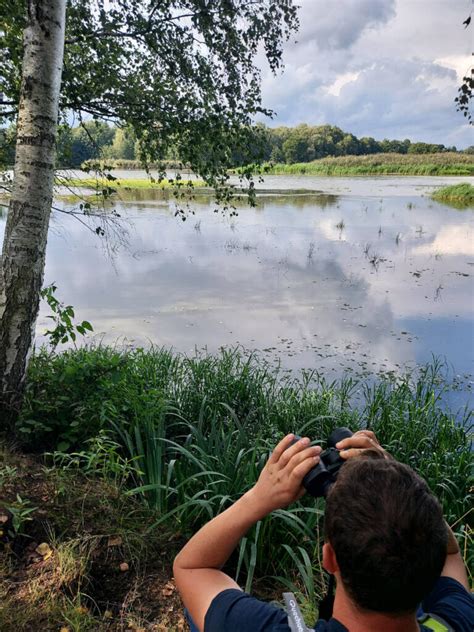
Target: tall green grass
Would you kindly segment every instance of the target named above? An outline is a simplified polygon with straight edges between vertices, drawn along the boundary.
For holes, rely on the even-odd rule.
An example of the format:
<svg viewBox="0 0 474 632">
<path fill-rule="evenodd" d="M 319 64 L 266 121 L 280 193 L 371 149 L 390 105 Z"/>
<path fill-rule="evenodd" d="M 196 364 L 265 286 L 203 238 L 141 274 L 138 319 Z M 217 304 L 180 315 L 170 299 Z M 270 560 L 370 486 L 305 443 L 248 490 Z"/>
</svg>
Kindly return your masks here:
<svg viewBox="0 0 474 632">
<path fill-rule="evenodd" d="M 395 175 L 454 175 L 465 176 L 474 175 L 474 159 L 472 155 L 448 152 L 433 154 L 406 154 L 384 153 L 370 155 L 330 157 L 316 160 L 306 163 L 282 164 L 267 163 L 260 168 L 263 173 L 278 175 L 306 175 L 329 176 Z"/>
<path fill-rule="evenodd" d="M 474 207 L 474 186 L 468 183 L 460 184 L 439 188 L 432 194 L 432 198 L 438 201 L 447 203 L 455 206 L 461 208 Z"/>
<path fill-rule="evenodd" d="M 62 443 L 61 448 L 74 447 L 95 434 L 99 428 L 110 427 L 112 423 L 126 426 L 149 419 L 153 424 L 160 423 L 164 402 L 169 409 L 177 410 L 182 418 L 194 423 L 204 414 L 206 430 L 213 424 L 226 421 L 229 414 L 224 402 L 245 425 L 246 431 L 252 437 L 258 432 L 266 432 L 273 438 L 318 416 L 321 433 L 314 438 L 322 438 L 338 421 L 351 425 L 356 413 L 346 404 L 353 385 L 350 380 L 339 384 L 326 382 L 312 373 L 306 373 L 299 379 L 287 376 L 254 356 L 237 349 L 224 350 L 218 355 L 202 354 L 190 357 L 155 348 L 126 351 L 108 347 L 82 348 L 55 354 L 43 349 L 35 354 L 30 364 L 25 401 L 18 430 L 26 443 L 41 449 Z M 165 413 L 165 427 L 174 421 L 175 416 Z"/>
<path fill-rule="evenodd" d="M 238 349 L 222 350 L 220 354 L 189 357 L 158 348 L 127 350 L 98 347 L 55 353 L 39 350 L 30 364 L 24 409 L 16 431 L 30 447 L 57 449 L 76 448 L 100 432 L 108 432 L 124 457 L 134 468 L 127 494 L 140 495 L 156 514 L 153 529 L 172 525 L 175 530 L 189 534 L 227 507 L 254 484 L 272 448 L 286 432 L 297 432 L 322 443 L 333 428 L 344 424 L 355 430 L 370 427 L 393 456 L 413 466 L 427 481 L 442 502 L 448 522 L 454 525 L 473 558 L 466 514 L 470 511 L 471 491 L 470 411 L 459 420 L 440 403 L 443 387 L 443 368 L 435 362 L 414 374 L 363 383 L 352 379 L 331 383 L 312 371 L 295 378 Z M 262 520 L 243 539 L 231 566 L 236 577 L 249 590 L 256 575 L 278 577 L 312 599 L 322 590 L 322 573 L 317 559 L 324 502 L 305 496 L 301 501 Z"/>
</svg>

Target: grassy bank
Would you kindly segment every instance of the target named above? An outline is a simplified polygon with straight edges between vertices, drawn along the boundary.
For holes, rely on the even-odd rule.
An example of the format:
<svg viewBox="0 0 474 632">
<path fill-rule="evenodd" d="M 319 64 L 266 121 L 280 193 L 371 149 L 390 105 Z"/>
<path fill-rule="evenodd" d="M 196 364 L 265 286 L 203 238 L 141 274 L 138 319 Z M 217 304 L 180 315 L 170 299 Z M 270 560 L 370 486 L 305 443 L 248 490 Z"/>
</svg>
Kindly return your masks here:
<svg viewBox="0 0 474 632">
<path fill-rule="evenodd" d="M 460 208 L 474 207 L 474 188 L 471 184 L 465 183 L 441 188 L 437 190 L 432 194 L 432 198 L 438 201 L 454 205 Z"/>
<path fill-rule="evenodd" d="M 265 164 L 262 169 L 263 173 L 278 175 L 350 176 L 377 175 L 409 175 L 413 176 L 422 175 L 432 176 L 443 175 L 474 175 L 474 156 L 447 152 L 436 154 L 396 154 L 392 153 L 357 156 L 346 156 L 325 158 L 307 163 L 281 164 Z"/>
<path fill-rule="evenodd" d="M 143 164 L 140 160 L 132 159 L 107 159 L 105 160 L 90 160 L 84 161 L 81 165 L 82 169 L 108 169 L 139 170 L 143 170 Z M 170 170 L 180 170 L 188 168 L 180 160 L 164 160 L 159 163 L 155 162 L 148 163 L 148 169 L 153 171 Z M 61 168 L 69 168 L 68 166 L 60 167 Z"/>
<path fill-rule="evenodd" d="M 98 190 L 99 192 L 109 187 L 118 190 L 128 190 L 155 189 L 155 190 L 176 188 L 176 186 L 185 187 L 203 187 L 205 182 L 197 180 L 194 181 L 184 178 L 178 181 L 165 179 L 159 182 L 148 178 L 121 178 L 111 181 L 104 178 L 68 178 L 66 179 L 61 177 L 56 179 L 56 184 L 73 188 L 84 188 Z"/>
<path fill-rule="evenodd" d="M 295 379 L 238 350 L 227 350 L 216 356 L 204 355 L 190 358 L 159 349 L 122 351 L 101 346 L 52 354 L 42 350 L 33 357 L 29 371 L 25 404 L 17 429 L 25 450 L 34 450 L 41 464 L 46 457 L 47 471 L 39 464 L 37 481 L 53 491 L 34 491 L 27 484 L 15 490 L 17 476 L 4 468 L 17 466 L 6 461 L 3 469 L 8 501 L 15 506 L 16 492 L 35 509 L 24 524 L 25 533 L 50 545 L 56 569 L 66 548 L 73 546 L 73 568 L 81 568 L 81 580 L 70 581 L 67 603 L 50 604 L 51 598 L 36 592 L 36 609 L 52 608 L 54 623 L 77 607 L 85 607 L 92 623 L 71 629 L 116 630 L 125 607 L 129 618 L 136 615 L 141 597 L 132 602 L 127 591 L 140 581 L 149 587 L 153 573 L 162 575 L 161 587 L 171 580 L 171 557 L 184 538 L 223 509 L 253 484 L 272 447 L 286 433 L 293 430 L 322 442 L 335 426 L 371 427 L 391 454 L 419 470 L 441 500 L 448 522 L 454 526 L 467 559 L 473 559 L 469 523 L 470 501 L 469 472 L 472 461 L 469 432 L 470 414 L 458 425 L 453 414 L 441 407 L 439 398 L 444 387 L 442 372 L 436 364 L 398 379 L 359 383 L 351 379 L 333 384 L 312 373 Z M 227 568 L 243 586 L 266 596 L 276 596 L 288 585 L 301 595 L 308 613 L 314 614 L 314 604 L 324 588 L 324 577 L 318 561 L 324 501 L 305 497 L 297 504 L 263 519 L 245 538 Z M 111 607 L 111 591 L 97 594 L 100 573 L 120 580 L 116 600 Z M 1 630 L 20 629 L 6 626 L 18 606 L 26 613 L 25 600 L 17 601 L 10 595 L 0 623 Z M 141 629 L 182 629 L 177 618 L 154 628 L 149 614 L 140 619 Z M 11 577 L 25 561 L 27 547 L 22 548 L 11 562 Z M 143 594 L 149 608 L 161 603 L 159 590 L 157 595 Z M 147 560 L 158 558 L 164 566 L 147 570 Z M 108 537 L 120 536 L 120 544 L 108 547 Z M 50 531 L 40 531 L 46 510 Z M 88 547 L 90 542 L 100 542 L 94 555 Z M 118 570 L 123 561 L 127 564 L 127 571 Z M 50 494 L 52 505 L 41 501 Z M 174 595 L 172 583 L 166 590 Z M 56 501 L 58 486 L 63 490 Z M 107 566 L 107 553 L 113 562 Z"/>
</svg>

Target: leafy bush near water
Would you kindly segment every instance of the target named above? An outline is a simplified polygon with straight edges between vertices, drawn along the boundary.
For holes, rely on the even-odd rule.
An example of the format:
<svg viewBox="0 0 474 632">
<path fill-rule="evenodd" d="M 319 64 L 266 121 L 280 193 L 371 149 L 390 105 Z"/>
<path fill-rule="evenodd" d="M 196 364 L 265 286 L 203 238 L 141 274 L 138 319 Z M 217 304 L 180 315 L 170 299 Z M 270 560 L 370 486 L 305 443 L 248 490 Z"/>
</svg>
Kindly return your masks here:
<svg viewBox="0 0 474 632">
<path fill-rule="evenodd" d="M 293 430 L 322 442 L 333 427 L 346 425 L 354 429 L 370 427 L 393 456 L 411 465 L 425 478 L 442 502 L 448 522 L 453 524 L 472 556 L 466 515 L 470 508 L 470 470 L 472 463 L 469 431 L 470 413 L 460 422 L 438 404 L 443 379 L 437 364 L 426 367 L 418 375 L 360 384 L 351 379 L 331 384 L 316 374 L 306 373 L 296 379 L 237 349 L 223 351 L 218 355 L 199 355 L 191 358 L 162 349 L 120 350 L 103 346 L 52 353 L 42 350 L 31 361 L 24 409 L 17 431 L 30 447 L 58 450 L 84 449 L 85 442 L 104 432 L 112 437 L 110 461 L 116 465 L 121 457 L 128 460 L 128 493 L 141 496 L 157 514 L 154 529 L 165 523 L 184 533 L 192 532 L 235 500 L 240 494 L 253 485 L 271 449 L 284 434 Z M 323 502 L 306 497 L 288 509 L 275 512 L 260 523 L 243 539 L 234 564 L 240 582 L 245 577 L 248 590 L 255 574 L 292 578 L 298 573 L 309 599 L 321 588 L 320 576 L 312 561 L 317 559 Z M 65 454 L 54 457 L 64 465 L 68 458 Z M 104 458 L 100 459 L 101 475 L 104 471 Z M 353 405 L 356 392 L 360 403 Z"/>
<path fill-rule="evenodd" d="M 196 422 L 206 409 L 206 419 L 219 423 L 228 419 L 229 411 L 222 404 L 229 406 L 253 436 L 256 432 L 281 431 L 301 426 L 301 419 L 307 420 L 314 416 L 334 415 L 335 387 L 325 386 L 323 391 L 308 388 L 305 380 L 286 379 L 266 365 L 236 350 L 224 351 L 218 356 L 204 355 L 188 357 L 160 349 L 122 351 L 108 347 L 72 349 L 58 354 L 42 350 L 34 356 L 30 365 L 25 403 L 18 429 L 26 444 L 39 449 L 56 447 L 60 441 L 62 450 L 75 447 L 98 432 L 100 428 L 110 428 L 112 424 L 125 427 L 144 422 L 159 423 L 164 414 L 166 427 L 174 421 L 177 413 L 184 419 Z M 350 424 L 352 412 L 340 405 L 341 419 Z M 338 395 L 347 398 L 342 387 Z M 326 420 L 326 427 L 331 428 L 331 420 Z"/>
</svg>

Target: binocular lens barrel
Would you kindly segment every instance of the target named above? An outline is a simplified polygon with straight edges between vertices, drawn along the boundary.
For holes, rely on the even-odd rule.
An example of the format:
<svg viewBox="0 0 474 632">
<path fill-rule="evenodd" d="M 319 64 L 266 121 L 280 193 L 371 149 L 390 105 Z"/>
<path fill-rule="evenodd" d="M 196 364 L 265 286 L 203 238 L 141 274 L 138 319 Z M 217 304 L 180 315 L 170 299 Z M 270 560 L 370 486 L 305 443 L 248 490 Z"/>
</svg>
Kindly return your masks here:
<svg viewBox="0 0 474 632">
<path fill-rule="evenodd" d="M 306 490 L 314 497 L 326 496 L 331 486 L 335 481 L 340 468 L 345 462 L 340 458 L 339 453 L 335 447 L 338 442 L 353 435 L 350 429 L 345 427 L 335 428 L 329 436 L 327 442 L 327 449 L 321 454 L 319 463 L 310 470 L 303 479 L 302 483 Z M 301 437 L 295 434 L 295 438 L 291 445 L 297 442 Z"/>
<path fill-rule="evenodd" d="M 352 437 L 353 435 L 352 431 L 346 427 L 341 427 L 333 430 L 333 432 L 329 436 L 327 442 L 327 447 L 335 447 L 338 442 L 344 439 Z"/>
</svg>

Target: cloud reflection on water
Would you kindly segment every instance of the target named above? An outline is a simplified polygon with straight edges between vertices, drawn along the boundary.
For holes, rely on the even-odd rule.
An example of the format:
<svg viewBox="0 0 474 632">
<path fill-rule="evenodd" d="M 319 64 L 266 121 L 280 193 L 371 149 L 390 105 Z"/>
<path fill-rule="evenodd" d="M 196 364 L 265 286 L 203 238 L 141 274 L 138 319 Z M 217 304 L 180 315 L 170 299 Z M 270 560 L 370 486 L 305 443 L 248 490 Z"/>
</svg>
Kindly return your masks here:
<svg viewBox="0 0 474 632">
<path fill-rule="evenodd" d="M 334 378 L 346 371 L 391 370 L 428 359 L 430 354 L 445 353 L 458 372 L 470 372 L 473 358 L 472 338 L 459 346 L 458 336 L 466 337 L 466 322 L 472 326 L 473 290 L 472 213 L 455 211 L 419 196 L 376 196 L 368 195 L 320 197 L 310 195 L 261 197 L 257 209 L 241 208 L 233 221 L 214 213 L 212 203 L 200 197 L 195 201 L 196 215 L 182 223 L 162 201 L 120 202 L 116 209 L 131 222 L 128 250 L 119 249 L 112 262 L 105 257 L 99 240 L 70 218 L 56 215 L 48 246 L 45 283 L 56 282 L 62 299 L 75 305 L 78 319 L 87 318 L 108 342 L 124 337 L 138 344 L 151 342 L 191 353 L 196 346 L 215 350 L 224 345 L 239 344 L 264 351 L 268 358 L 280 357 L 283 365 L 291 368 L 314 367 Z M 46 328 L 44 305 L 38 323 L 39 334 Z M 381 260 L 376 266 L 369 261 L 375 254 Z M 335 227 L 342 220 L 344 229 Z"/>
</svg>

